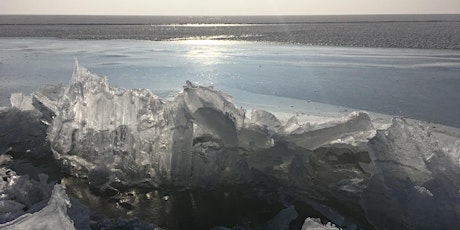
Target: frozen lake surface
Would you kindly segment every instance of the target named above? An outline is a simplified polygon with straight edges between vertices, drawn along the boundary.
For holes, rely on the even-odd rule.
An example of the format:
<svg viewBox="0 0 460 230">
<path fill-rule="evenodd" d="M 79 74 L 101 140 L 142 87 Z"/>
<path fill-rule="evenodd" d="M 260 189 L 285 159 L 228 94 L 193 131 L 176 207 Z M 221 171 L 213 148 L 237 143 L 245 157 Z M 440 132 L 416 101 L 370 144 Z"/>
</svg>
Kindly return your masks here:
<svg viewBox="0 0 460 230">
<path fill-rule="evenodd" d="M 437 50 L 354 48 L 301 46 L 281 44 L 206 40 L 162 41 L 110 40 L 106 41 L 0 38 L 0 95 L 0 154 L 0 184 L 4 209 L 0 214 L 0 228 L 15 229 L 41 222 L 53 229 L 106 229 L 144 226 L 148 229 L 158 226 L 173 229 L 208 229 L 219 226 L 247 229 L 309 229 L 314 226 L 323 229 L 322 223 L 330 222 L 346 229 L 455 229 L 459 226 L 460 180 L 460 133 L 458 100 L 459 55 L 455 51 Z M 389 116 L 384 114 L 409 117 L 454 127 Z M 16 92 L 34 93 L 31 97 Z M 11 92 L 11 107 L 7 107 Z M 42 87 L 47 84 L 62 85 Z"/>
<path fill-rule="evenodd" d="M 281 106 L 301 113 L 305 108 L 299 108 L 295 103 L 301 101 L 305 105 L 314 102 L 407 117 L 451 126 L 460 127 L 460 89 L 460 55 L 458 51 L 442 50 L 355 48 L 303 46 L 270 43 L 205 40 L 175 41 L 163 41 L 159 42 L 126 40 L 73 40 L 18 38 L 0 38 L 0 106 L 9 105 L 9 95 L 13 92 L 24 92 L 29 93 L 46 84 L 68 83 L 75 59 L 95 73 L 108 76 L 112 85 L 127 88 L 146 88 L 163 97 L 172 96 L 181 90 L 186 80 L 203 85 L 211 85 L 233 96 L 237 105 L 246 107 L 251 105 Z M 290 104 L 275 105 L 273 98 L 297 99 Z"/>
</svg>

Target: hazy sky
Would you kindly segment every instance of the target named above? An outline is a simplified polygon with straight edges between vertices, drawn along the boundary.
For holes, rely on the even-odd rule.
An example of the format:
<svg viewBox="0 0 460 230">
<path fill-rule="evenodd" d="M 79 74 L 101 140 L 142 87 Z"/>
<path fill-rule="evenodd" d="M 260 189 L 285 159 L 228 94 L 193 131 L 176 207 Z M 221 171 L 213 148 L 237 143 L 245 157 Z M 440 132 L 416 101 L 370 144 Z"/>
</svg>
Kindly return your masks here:
<svg viewBox="0 0 460 230">
<path fill-rule="evenodd" d="M 99 0 L 0 0 L 0 14 L 78 14 L 133 15 L 246 15 L 295 14 L 299 15 L 312 14 L 438 14 L 449 13 L 460 14 L 460 0 L 219 0 Z"/>
</svg>

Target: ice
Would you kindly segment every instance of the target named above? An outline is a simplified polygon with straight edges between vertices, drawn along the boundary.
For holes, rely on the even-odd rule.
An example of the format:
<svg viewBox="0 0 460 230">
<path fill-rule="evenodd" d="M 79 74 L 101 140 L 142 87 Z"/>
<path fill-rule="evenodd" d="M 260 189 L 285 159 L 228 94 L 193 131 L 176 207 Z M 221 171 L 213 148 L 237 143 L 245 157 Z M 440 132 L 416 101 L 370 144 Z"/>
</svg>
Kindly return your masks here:
<svg viewBox="0 0 460 230">
<path fill-rule="evenodd" d="M 34 213 L 28 213 L 18 217 L 12 221 L 2 224 L 0 224 L 0 228 L 5 229 L 61 229 L 68 230 L 75 229 L 72 221 L 67 214 L 67 209 L 69 205 L 70 207 L 70 202 L 65 192 L 65 186 L 58 184 L 55 185 L 51 195 L 50 199 L 45 207 L 39 211 Z M 29 195 L 32 197 L 34 195 Z"/>
<path fill-rule="evenodd" d="M 67 196 L 65 193 L 64 186 L 60 185 L 55 185 L 53 190 L 53 183 L 47 183 L 48 176 L 40 173 L 38 181 L 30 179 L 28 175 L 19 175 L 14 171 L 7 167 L 8 162 L 13 158 L 7 155 L 1 155 L 1 161 L 0 176 L 4 179 L 0 181 L 0 228 L 5 229 L 48 229 L 52 228 L 65 229 L 74 229 L 72 223 L 66 214 L 67 206 L 69 204 Z"/>
<path fill-rule="evenodd" d="M 255 109 L 251 111 L 251 123 L 257 125 L 261 126 L 266 129 L 273 133 L 277 133 L 283 128 L 283 124 L 282 123 L 276 116 L 271 113 L 264 110 L 259 109 Z"/>
<path fill-rule="evenodd" d="M 35 109 L 32 104 L 32 98 L 29 96 L 27 96 L 22 93 L 12 93 L 10 97 L 11 106 L 23 111 L 26 110 L 33 110 Z"/>
<path fill-rule="evenodd" d="M 330 119 L 318 123 L 304 122 L 302 116 L 296 116 L 285 122 L 280 120 L 270 112 L 257 109 L 248 112 L 234 105 L 229 96 L 210 87 L 198 86 L 188 81 L 183 91 L 170 101 L 164 101 L 146 89 L 124 89 L 111 87 L 106 78 L 99 77 L 77 64 L 69 87 L 48 87 L 33 94 L 33 105 L 41 112 L 43 123 L 49 124 L 48 139 L 55 156 L 67 171 L 78 177 L 88 178 L 91 185 L 102 190 L 141 184 L 155 187 L 165 184 L 208 188 L 213 186 L 255 183 L 265 186 L 273 186 L 267 179 L 286 185 L 320 199 L 328 199 L 323 194 L 344 200 L 344 204 L 356 204 L 369 176 L 369 158 L 357 144 L 335 142 L 349 138 L 363 143 L 374 130 L 368 113 L 356 112 L 342 118 Z"/>
<path fill-rule="evenodd" d="M 460 224 L 460 211 L 459 207 L 460 201 L 460 169 L 457 162 L 452 160 L 448 153 L 444 150 L 443 145 L 426 127 L 417 122 L 400 119 L 394 119 L 391 127 L 386 130 L 379 130 L 374 138 L 370 140 L 368 146 L 374 169 L 368 185 L 363 194 L 361 203 L 369 220 L 376 228 L 397 229 L 405 228 L 410 229 L 456 229 Z"/>
<path fill-rule="evenodd" d="M 84 230 L 89 229 L 89 210 L 77 200 L 72 199 L 72 206 L 66 193 L 64 184 L 56 184 L 52 181 L 48 183 L 48 176 L 44 174 L 39 174 L 37 179 L 32 179 L 27 175 L 20 175 L 11 168 L 14 164 L 12 157 L 4 153 L 0 157 L 0 176 L 3 178 L 0 182 L 0 229 L 75 229 Z"/>
<path fill-rule="evenodd" d="M 39 181 L 32 180 L 26 175 L 17 175 L 16 172 L 7 167 L 8 162 L 12 159 L 9 155 L 4 154 L 0 157 L 1 159 L 0 176 L 4 179 L 0 181 L 0 223 L 4 223 L 12 220 L 40 206 L 40 202 L 41 202 L 49 198 L 52 190 L 52 184 L 47 183 L 47 176 L 43 174 L 39 174 Z"/>
<path fill-rule="evenodd" d="M 290 206 L 282 210 L 272 219 L 266 224 L 266 228 L 264 229 L 271 230 L 288 230 L 290 222 L 294 220 L 298 217 L 298 214 L 293 205 Z"/>
<path fill-rule="evenodd" d="M 12 107 L 0 110 L 1 152 L 16 150 L 46 153 L 48 146 L 42 144 L 48 141 L 50 150 L 66 172 L 73 176 L 86 179 L 93 188 L 116 191 L 127 186 L 160 187 L 165 185 L 180 188 L 212 188 L 216 186 L 249 185 L 256 188 L 287 190 L 286 197 L 293 197 L 309 205 L 339 227 L 352 229 L 360 226 L 382 229 L 431 229 L 441 226 L 444 230 L 459 226 L 460 213 L 459 132 L 439 126 L 398 118 L 389 125 L 381 118 L 375 119 L 375 115 L 363 111 L 324 117 L 299 113 L 279 118 L 278 113 L 256 108 L 248 111 L 235 105 L 229 95 L 210 87 L 196 85 L 189 81 L 173 99 L 166 101 L 147 89 L 124 89 L 110 86 L 107 78 L 95 75 L 77 63 L 69 86 L 47 86 L 29 96 L 18 93 L 11 96 Z M 8 199 L 0 200 L 0 211 L 5 213 L 3 218 L 10 220 L 15 219 L 43 199 L 27 200 L 29 190 L 22 189 L 10 194 Z M 266 226 L 283 229 L 294 218 L 295 208 L 289 200 L 280 198 L 286 208 Z M 336 229 L 331 225 L 323 225 L 312 219 L 306 219 L 304 229 Z M 15 183 L 23 188 L 34 182 L 24 176 Z M 108 225 L 122 225 L 126 222 L 116 221 Z"/>
<path fill-rule="evenodd" d="M 335 227 L 333 224 L 329 223 L 323 225 L 319 219 L 313 218 L 308 217 L 302 226 L 301 230 L 339 230 L 339 228 Z"/>
<path fill-rule="evenodd" d="M 1 111 L 0 112 L 0 154 L 9 151 L 25 152 L 29 151 L 38 156 L 43 156 L 48 151 L 44 144 L 46 141 L 46 132 L 48 127 L 40 121 L 42 114 L 36 110 L 21 110 L 27 107 L 15 107 L 7 108 Z"/>
<path fill-rule="evenodd" d="M 337 121 L 329 122 L 324 124 L 316 125 L 306 124 L 308 125 L 300 125 L 294 120 L 289 120 L 289 126 L 286 131 L 287 135 L 281 139 L 291 142 L 308 149 L 314 149 L 327 143 L 337 139 L 346 137 L 356 133 L 366 132 L 374 130 L 369 115 L 363 112 L 356 112 L 358 113 L 353 113 L 347 118 Z"/>
<path fill-rule="evenodd" d="M 216 91 L 208 87 L 196 86 L 187 80 L 187 86 L 184 87 L 183 99 L 185 103 L 185 107 L 188 113 L 191 115 L 194 122 L 203 129 L 207 130 L 221 139 L 225 147 L 234 147 L 238 146 L 237 130 L 243 126 L 245 115 L 245 111 L 242 110 L 235 107 L 229 96 L 221 92 Z"/>
<path fill-rule="evenodd" d="M 243 161 L 238 150 L 228 150 L 235 147 L 254 149 L 267 149 L 273 147 L 276 141 L 287 141 L 304 148 L 313 149 L 337 139 L 372 130 L 372 126 L 366 113 L 355 113 L 345 118 L 320 124 L 308 124 L 308 128 L 300 123 L 294 130 L 289 130 L 288 126 L 292 126 L 292 121 L 284 124 L 271 113 L 261 110 L 252 110 L 250 118 L 246 117 L 246 111 L 235 106 L 228 95 L 209 87 L 197 86 L 188 81 L 183 91 L 171 101 L 163 101 L 147 89 L 123 89 L 110 87 L 107 80 L 92 73 L 77 64 L 69 87 L 49 87 L 33 94 L 33 103 L 41 113 L 43 122 L 50 125 L 48 132 L 48 138 L 55 156 L 73 175 L 89 178 L 93 185 L 102 189 L 109 188 L 110 184 L 119 183 L 126 185 L 144 183 L 155 185 L 163 183 L 172 183 L 176 185 L 187 185 L 196 180 L 207 185 L 204 178 L 219 175 L 223 177 L 233 170 L 244 172 L 249 170 L 244 163 L 235 165 L 235 169 L 222 166 L 220 170 L 215 170 L 216 165 L 222 164 L 228 160 L 235 162 Z M 228 149 L 214 151 L 208 150 L 214 142 L 216 147 Z M 228 179 L 232 181 L 241 181 L 241 174 L 230 174 L 239 178 Z M 203 157 L 197 158 L 190 154 L 198 151 Z M 215 177 L 212 181 L 221 181 Z"/>
<path fill-rule="evenodd" d="M 49 124 L 48 138 L 56 158 L 60 160 L 73 175 L 89 178 L 96 187 L 105 188 L 112 183 L 130 184 L 149 183 L 153 185 L 168 182 L 178 185 L 188 185 L 191 173 L 193 137 L 197 140 L 203 135 L 215 136 L 224 146 L 229 148 L 238 146 L 237 129 L 243 126 L 244 111 L 235 107 L 228 96 L 208 87 L 196 86 L 189 82 L 184 87 L 184 92 L 180 94 L 172 101 L 165 102 L 148 90 L 144 89 L 123 89 L 110 87 L 106 79 L 95 75 L 77 64 L 70 85 L 57 97 L 51 98 L 42 93 L 34 94 L 34 104 L 46 117 Z"/>
<path fill-rule="evenodd" d="M 0 110 L 0 136 L 2 137 L 0 140 L 0 154 L 8 151 L 25 152 L 31 152 L 37 157 L 46 155 L 48 150 L 45 146 L 46 138 L 46 133 L 48 126 L 42 122 L 43 114 L 33 107 L 32 97 L 25 95 L 22 93 L 13 93 L 10 97 L 11 107 L 6 107 Z"/>
<path fill-rule="evenodd" d="M 178 132 L 185 138 L 191 137 L 191 124 L 181 117 L 181 111 L 176 112 L 178 106 L 176 102 L 167 105 L 148 90 L 138 89 L 129 90 L 114 88 L 109 86 L 106 78 L 100 78 L 77 64 L 69 87 L 65 89 L 61 97 L 50 98 L 43 94 L 33 97 L 37 104 L 42 106 L 41 111 L 53 114 L 48 133 L 48 138 L 56 158 L 60 159 L 74 175 L 99 179 L 94 181 L 96 187 L 103 187 L 105 182 L 121 182 L 125 184 L 141 183 L 154 177 L 161 179 L 171 177 L 172 158 L 180 161 L 187 158 L 176 157 L 175 154 L 181 154 L 186 142 L 174 142 Z M 154 184 L 156 181 L 147 181 Z"/>
</svg>

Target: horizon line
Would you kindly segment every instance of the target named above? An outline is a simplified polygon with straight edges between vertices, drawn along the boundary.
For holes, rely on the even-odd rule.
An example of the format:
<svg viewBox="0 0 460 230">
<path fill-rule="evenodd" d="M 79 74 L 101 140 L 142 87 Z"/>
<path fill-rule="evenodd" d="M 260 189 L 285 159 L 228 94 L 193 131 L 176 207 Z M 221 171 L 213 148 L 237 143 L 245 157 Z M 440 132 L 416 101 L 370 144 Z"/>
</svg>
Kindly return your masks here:
<svg viewBox="0 0 460 230">
<path fill-rule="evenodd" d="M 415 15 L 460 15 L 460 13 L 374 13 L 352 14 L 347 13 L 343 14 L 64 14 L 66 13 L 60 14 L 34 14 L 36 13 L 28 14 L 4 14 L 0 13 L 0 16 L 142 16 L 163 16 L 178 17 L 176 16 L 191 17 L 195 16 L 200 17 L 233 17 L 242 16 L 246 17 L 251 16 L 392 16 Z"/>
</svg>

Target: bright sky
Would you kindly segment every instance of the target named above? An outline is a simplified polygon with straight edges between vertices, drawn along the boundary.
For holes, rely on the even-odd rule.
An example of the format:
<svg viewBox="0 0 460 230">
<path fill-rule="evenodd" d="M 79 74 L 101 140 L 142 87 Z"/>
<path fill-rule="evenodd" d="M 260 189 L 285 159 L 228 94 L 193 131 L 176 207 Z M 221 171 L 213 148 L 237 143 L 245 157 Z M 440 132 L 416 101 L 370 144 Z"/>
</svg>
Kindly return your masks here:
<svg viewBox="0 0 460 230">
<path fill-rule="evenodd" d="M 0 0 L 0 14 L 63 14 L 106 15 L 274 15 L 287 15 L 292 14 L 296 15 L 337 14 L 442 14 L 446 13 L 455 14 L 460 14 L 460 0 L 219 0 L 99 0 Z"/>
</svg>

